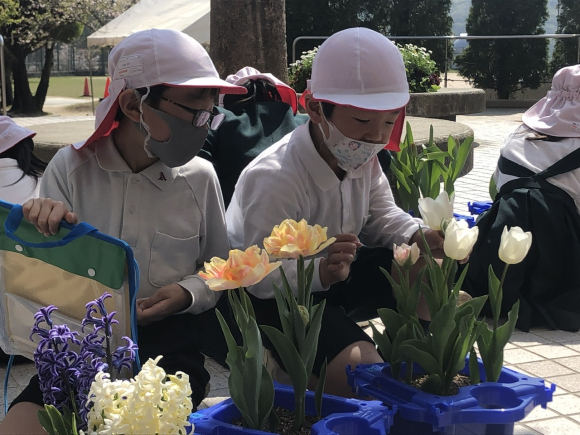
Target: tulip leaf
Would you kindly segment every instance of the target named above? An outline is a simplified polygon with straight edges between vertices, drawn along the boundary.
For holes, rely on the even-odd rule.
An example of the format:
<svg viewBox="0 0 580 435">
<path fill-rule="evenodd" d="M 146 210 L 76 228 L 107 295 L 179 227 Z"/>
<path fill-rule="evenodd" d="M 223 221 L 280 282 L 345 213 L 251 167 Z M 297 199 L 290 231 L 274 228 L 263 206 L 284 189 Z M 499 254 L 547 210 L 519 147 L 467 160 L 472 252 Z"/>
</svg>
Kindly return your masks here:
<svg viewBox="0 0 580 435">
<path fill-rule="evenodd" d="M 459 145 L 453 167 L 453 171 L 452 176 L 454 182 L 458 178 L 472 149 L 472 144 L 474 140 L 474 136 L 469 136 Z"/>
<path fill-rule="evenodd" d="M 277 329 L 267 325 L 259 325 L 266 334 L 274 346 L 281 359 L 286 370 L 292 382 L 292 385 L 296 394 L 306 391 L 308 381 L 308 377 L 300 356 L 294 346 L 290 339 Z"/>
<path fill-rule="evenodd" d="M 281 321 L 283 332 L 288 336 L 293 336 L 292 319 L 291 321 L 290 313 L 287 302 L 282 293 L 282 292 L 275 282 L 274 285 L 274 293 L 279 315 Z"/>
<path fill-rule="evenodd" d="M 421 289 L 428 307 L 429 312 L 432 317 L 437 313 L 440 307 L 439 302 L 435 294 L 429 286 L 425 282 L 421 282 Z"/>
<path fill-rule="evenodd" d="M 378 331 L 373 323 L 371 321 L 370 325 L 373 332 L 373 340 L 376 344 L 384 360 L 390 363 L 391 362 L 392 348 L 392 344 L 386 332 L 382 333 Z"/>
<path fill-rule="evenodd" d="M 386 331 L 392 340 L 399 331 L 406 323 L 406 319 L 400 314 L 391 309 L 385 308 L 379 308 L 377 312 L 382 322 L 385 327 L 385 331 Z"/>
<path fill-rule="evenodd" d="M 254 318 L 250 318 L 246 329 L 247 345 L 245 359 L 243 366 L 243 392 L 248 410 L 252 417 L 252 421 L 259 427 L 260 423 L 258 409 L 258 399 L 260 395 L 260 381 L 262 377 L 263 355 L 262 342 L 260 332 Z"/>
<path fill-rule="evenodd" d="M 324 299 L 321 303 L 315 306 L 314 312 L 310 320 L 308 333 L 305 338 L 303 348 L 299 350 L 301 359 L 302 361 L 308 377 L 312 374 L 312 369 L 318 347 L 318 342 L 321 325 L 326 302 Z"/>
<path fill-rule="evenodd" d="M 439 374 L 441 370 L 440 366 L 432 355 L 426 351 L 420 350 L 416 347 L 412 345 L 406 344 L 402 344 L 399 349 L 401 354 L 404 355 L 404 359 L 413 361 L 423 368 L 427 374 Z"/>
<path fill-rule="evenodd" d="M 305 283 L 304 266 L 304 259 L 301 254 L 297 261 L 297 273 L 296 277 L 297 279 L 297 291 L 298 289 L 297 297 L 297 301 L 298 305 L 307 306 L 305 291 L 306 281 Z"/>
<path fill-rule="evenodd" d="M 327 368 L 327 359 L 325 358 L 321 368 L 318 382 L 316 387 L 315 394 L 315 406 L 317 414 L 319 420 L 322 419 L 322 405 L 324 389 L 326 380 Z"/>
<path fill-rule="evenodd" d="M 449 300 L 449 303 L 445 304 L 432 320 L 430 326 L 430 331 L 433 342 L 434 357 L 442 367 L 443 365 L 443 358 L 445 347 L 449 340 L 449 338 L 455 326 L 456 299 L 452 296 Z"/>
<path fill-rule="evenodd" d="M 269 420 L 271 414 L 276 414 L 272 412 L 275 398 L 275 391 L 273 381 L 270 374 L 265 366 L 262 363 L 261 367 L 262 369 L 261 373 L 260 390 L 257 398 L 258 400 L 258 414 L 260 422 L 260 426 L 256 429 L 261 430 L 265 430 L 267 421 Z"/>
<path fill-rule="evenodd" d="M 494 319 L 499 319 L 501 311 L 502 295 L 502 289 L 500 289 L 500 281 L 496 276 L 493 270 L 492 265 L 490 265 L 488 270 L 489 296 L 492 313 Z"/>
<path fill-rule="evenodd" d="M 472 385 L 478 385 L 481 381 L 480 373 L 479 368 L 479 364 L 477 358 L 477 354 L 474 347 L 472 347 L 470 353 L 469 362 L 470 376 L 470 380 Z"/>
<path fill-rule="evenodd" d="M 425 272 L 423 267 L 418 273 L 413 284 L 409 290 L 409 293 L 407 299 L 406 304 L 404 308 L 405 316 L 410 319 L 411 318 L 416 317 L 416 313 L 419 300 L 421 292 L 421 284 L 423 281 L 423 276 Z"/>
<path fill-rule="evenodd" d="M 457 316 L 462 316 L 466 314 L 470 309 L 473 310 L 473 315 L 476 319 L 478 317 L 488 297 L 487 294 L 483 296 L 476 297 L 466 302 L 458 308 L 457 312 Z"/>
<path fill-rule="evenodd" d="M 215 311 L 227 344 L 228 348 L 228 353 L 226 358 L 226 362 L 232 371 L 234 366 L 241 374 L 242 370 L 242 364 L 241 360 L 242 356 L 240 349 L 232 335 L 229 327 L 222 315 L 220 311 L 216 307 Z"/>
<path fill-rule="evenodd" d="M 436 374 L 432 374 L 426 378 L 421 385 L 421 390 L 431 394 L 438 395 L 442 395 L 446 393 L 443 389 L 442 382 L 440 375 Z"/>
</svg>

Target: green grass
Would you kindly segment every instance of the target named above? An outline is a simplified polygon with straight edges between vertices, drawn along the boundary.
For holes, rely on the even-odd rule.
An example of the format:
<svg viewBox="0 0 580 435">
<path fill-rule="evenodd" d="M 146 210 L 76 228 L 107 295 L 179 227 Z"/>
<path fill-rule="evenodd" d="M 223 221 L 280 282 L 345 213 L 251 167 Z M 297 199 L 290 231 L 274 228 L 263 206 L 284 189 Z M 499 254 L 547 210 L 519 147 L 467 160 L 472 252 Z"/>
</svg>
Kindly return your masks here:
<svg viewBox="0 0 580 435">
<path fill-rule="evenodd" d="M 50 78 L 47 96 L 53 96 L 77 98 L 82 97 L 84 89 L 84 83 L 85 77 L 81 76 L 59 76 Z M 93 88 L 95 98 L 102 98 L 104 94 L 104 89 L 106 81 L 106 77 L 99 76 L 97 77 L 93 77 Z M 40 80 L 39 78 L 29 78 L 30 88 L 34 95 L 36 89 Z M 90 79 L 89 81 L 89 93 L 90 91 Z"/>
</svg>

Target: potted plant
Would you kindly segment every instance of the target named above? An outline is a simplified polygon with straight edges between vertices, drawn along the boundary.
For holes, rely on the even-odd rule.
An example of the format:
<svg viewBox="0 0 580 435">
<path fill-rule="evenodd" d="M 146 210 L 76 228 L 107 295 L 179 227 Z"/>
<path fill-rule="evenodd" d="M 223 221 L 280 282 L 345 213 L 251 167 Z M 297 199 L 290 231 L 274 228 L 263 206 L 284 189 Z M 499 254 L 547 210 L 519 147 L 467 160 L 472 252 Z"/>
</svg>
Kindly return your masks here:
<svg viewBox="0 0 580 435">
<path fill-rule="evenodd" d="M 207 280 L 207 285 L 214 290 L 227 290 L 231 307 L 242 337 L 241 347 L 236 343 L 226 322 L 219 313 L 219 319 L 228 343 L 229 354 L 226 361 L 231 371 L 228 383 L 232 398 L 210 408 L 196 412 L 190 417 L 200 434 L 231 433 L 263 434 L 268 433 L 299 433 L 330 434 L 353 433 L 386 434 L 392 422 L 393 411 L 376 401 L 366 402 L 323 394 L 325 371 L 323 367 L 316 392 L 306 391 L 316 352 L 324 303 L 313 305 L 310 292 L 313 273 L 313 261 L 306 266 L 304 258 L 316 254 L 335 240 L 327 240 L 326 230 L 317 225 L 311 226 L 304 221 L 298 222 L 286 220 L 273 229 L 271 236 L 264 240 L 266 251 L 254 246 L 245 251 L 231 250 L 228 260 L 216 258 L 205 265 L 206 271 L 200 275 Z M 287 369 L 293 387 L 274 384 L 262 360 L 262 343 L 252 306 L 243 286 L 255 284 L 282 263 L 268 263 L 268 253 L 279 258 L 297 258 L 298 268 L 296 287 L 291 286 L 281 268 L 283 289 L 275 286 L 276 300 L 284 331 L 267 326 L 261 326 L 274 345 Z M 281 426 L 275 408 L 290 411 L 291 423 Z M 315 422 L 310 429 L 304 425 L 306 416 L 313 416 Z M 240 420 L 242 427 L 231 424 Z"/>
<path fill-rule="evenodd" d="M 135 361 L 137 346 L 127 337 L 123 337 L 127 344 L 112 350 L 111 345 L 113 324 L 119 323 L 114 319 L 115 312 L 107 313 L 104 301 L 112 296 L 105 292 L 100 298 L 87 304 L 87 313 L 82 323 L 83 328 L 92 326 L 92 330 L 80 341 L 78 332 L 72 331 L 65 325 L 55 325 L 50 316 L 57 308 L 52 305 L 41 309 L 36 314 L 31 336 L 40 338 L 34 357 L 46 408 L 38 413 L 39 421 L 48 434 L 55 435 L 87 434 L 178 433 L 192 432 L 192 425 L 187 421 L 193 407 L 188 374 L 179 372 L 174 375 L 167 375 L 157 364 L 162 356 L 147 361 L 140 372 L 132 379 L 124 379 L 124 374 L 131 369 Z M 72 346 L 80 346 L 80 352 L 75 352 Z"/>
<path fill-rule="evenodd" d="M 489 295 L 493 316 L 491 329 L 485 320 L 476 320 L 488 296 L 473 299 L 458 305 L 458 296 L 468 264 L 456 282 L 457 260 L 465 258 L 471 250 L 477 238 L 477 227 L 469 229 L 466 223 L 452 219 L 450 203 L 443 201 L 445 194 L 438 202 L 428 198 L 419 200 L 419 207 L 427 221 L 437 229 L 441 228 L 445 232 L 444 259 L 440 265 L 426 246 L 424 255 L 426 263 L 417 281 L 411 286 L 407 271 L 419 256 L 418 247 L 395 247 L 394 261 L 400 284 L 396 283 L 387 272 L 382 270 L 391 283 L 397 303 L 397 312 L 386 309 L 378 310 L 386 330 L 380 332 L 374 327 L 374 338 L 387 364 L 362 365 L 348 371 L 349 383 L 359 394 L 380 399 L 387 405 L 397 406 L 399 412 L 391 433 L 455 433 L 462 430 L 479 434 L 512 432 L 514 422 L 520 420 L 536 405 L 545 406 L 551 399 L 555 387 L 546 388 L 542 379 L 528 377 L 503 367 L 503 349 L 514 330 L 519 304 L 515 303 L 505 324 L 498 325 L 502 294 L 501 290 L 508 266 L 522 261 L 531 246 L 531 234 L 522 232 L 519 228 L 505 229 L 498 254 L 506 264 L 501 280 L 497 280 L 490 266 Z M 421 291 L 425 295 L 431 320 L 427 332 L 421 328 L 414 310 Z M 477 343 L 481 359 L 476 356 L 475 343 Z"/>
</svg>

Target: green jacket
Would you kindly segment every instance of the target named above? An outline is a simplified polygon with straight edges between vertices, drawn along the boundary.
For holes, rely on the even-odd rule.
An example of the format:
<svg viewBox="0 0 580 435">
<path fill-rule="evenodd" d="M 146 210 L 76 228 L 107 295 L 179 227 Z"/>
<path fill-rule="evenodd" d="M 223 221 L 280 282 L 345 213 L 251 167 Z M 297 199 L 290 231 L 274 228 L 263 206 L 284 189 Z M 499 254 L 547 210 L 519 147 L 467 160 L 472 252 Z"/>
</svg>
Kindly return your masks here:
<svg viewBox="0 0 580 435">
<path fill-rule="evenodd" d="M 220 108 L 216 108 L 219 112 L 225 114 L 225 120 L 218 130 L 210 131 L 203 148 L 198 155 L 213 163 L 220 183 L 226 207 L 229 205 L 238 179 L 242 171 L 256 156 L 291 132 L 297 127 L 307 122 L 309 118 L 307 115 L 294 115 L 291 106 L 282 102 L 266 102 L 262 103 L 246 104 L 235 108 L 235 112 Z"/>
</svg>

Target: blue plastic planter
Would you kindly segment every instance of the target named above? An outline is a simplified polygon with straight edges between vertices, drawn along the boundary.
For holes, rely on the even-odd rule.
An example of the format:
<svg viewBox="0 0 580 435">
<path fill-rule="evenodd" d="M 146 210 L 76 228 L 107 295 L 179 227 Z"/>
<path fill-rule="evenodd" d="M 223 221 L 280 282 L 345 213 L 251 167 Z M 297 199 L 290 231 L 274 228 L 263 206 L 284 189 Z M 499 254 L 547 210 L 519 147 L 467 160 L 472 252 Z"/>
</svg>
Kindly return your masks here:
<svg viewBox="0 0 580 435">
<path fill-rule="evenodd" d="M 352 435 L 356 434 L 367 435 L 387 435 L 391 426 L 396 409 L 391 410 L 379 401 L 365 401 L 354 399 L 347 399 L 335 396 L 325 395 L 323 399 L 322 410 L 323 419 L 313 425 L 311 433 L 321 435 Z M 195 425 L 194 433 L 204 435 L 221 435 L 230 434 L 259 435 L 268 434 L 268 432 L 246 429 L 230 423 L 240 418 L 240 414 L 232 400 L 228 399 L 216 405 L 192 414 L 189 421 Z M 275 407 L 280 407 L 290 410 L 294 409 L 294 393 L 291 387 L 275 384 Z M 306 401 L 306 415 L 315 415 L 314 392 L 307 392 Z"/>
<path fill-rule="evenodd" d="M 486 382 L 461 388 L 456 396 L 437 396 L 421 391 L 393 378 L 388 363 L 369 365 L 359 365 L 353 372 L 347 367 L 348 383 L 358 395 L 380 399 L 385 405 L 397 407 L 398 411 L 390 434 L 431 434 L 436 433 L 448 435 L 456 434 L 501 435 L 513 434 L 514 422 L 521 421 L 534 407 L 541 405 L 544 409 L 551 400 L 556 386 L 546 387 L 543 379 L 530 377 L 509 369 L 503 368 L 498 383 Z M 460 373 L 469 375 L 468 362 Z M 479 360 L 480 372 L 484 381 L 483 364 Z M 422 373 L 421 368 L 415 364 L 414 373 Z M 400 372 L 405 373 L 404 362 Z"/>
</svg>

